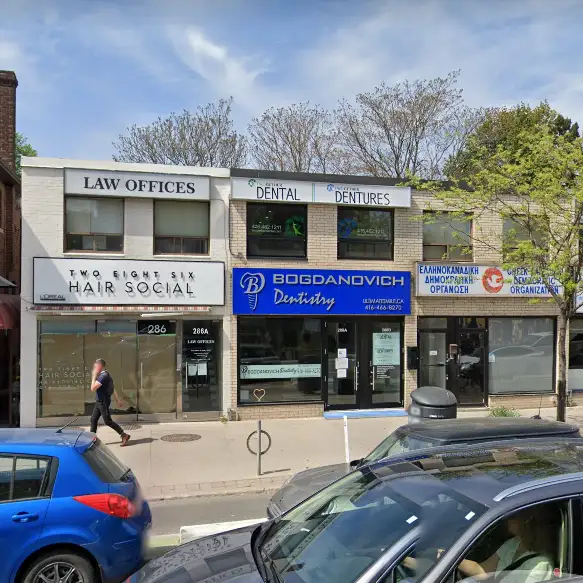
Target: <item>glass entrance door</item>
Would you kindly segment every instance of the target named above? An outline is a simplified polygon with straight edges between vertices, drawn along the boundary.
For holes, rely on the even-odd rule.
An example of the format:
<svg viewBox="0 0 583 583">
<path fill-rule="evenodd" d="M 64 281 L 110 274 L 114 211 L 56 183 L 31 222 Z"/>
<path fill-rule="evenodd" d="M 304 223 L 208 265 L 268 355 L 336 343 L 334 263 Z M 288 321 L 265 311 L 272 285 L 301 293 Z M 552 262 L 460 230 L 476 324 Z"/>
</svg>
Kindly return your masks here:
<svg viewBox="0 0 583 583">
<path fill-rule="evenodd" d="M 374 407 L 383 406 L 400 405 L 402 401 L 401 397 L 402 373 L 401 326 L 399 322 L 372 322 L 366 322 L 368 328 L 367 335 L 370 339 L 371 354 L 368 363 L 370 395 L 370 406 Z"/>
<path fill-rule="evenodd" d="M 457 362 L 454 361 L 456 369 L 456 395 L 460 404 L 469 405 L 483 405 L 485 401 L 485 331 L 471 330 L 458 330 L 457 335 L 458 354 Z"/>
<path fill-rule="evenodd" d="M 419 365 L 418 386 L 434 386 L 446 388 L 447 384 L 447 349 L 446 332 L 419 331 Z"/>
<path fill-rule="evenodd" d="M 352 321 L 343 321 L 339 322 L 326 322 L 327 344 L 326 352 L 328 364 L 327 385 L 327 403 L 330 408 L 354 408 L 358 406 L 359 372 L 358 360 L 356 323 Z"/>
</svg>

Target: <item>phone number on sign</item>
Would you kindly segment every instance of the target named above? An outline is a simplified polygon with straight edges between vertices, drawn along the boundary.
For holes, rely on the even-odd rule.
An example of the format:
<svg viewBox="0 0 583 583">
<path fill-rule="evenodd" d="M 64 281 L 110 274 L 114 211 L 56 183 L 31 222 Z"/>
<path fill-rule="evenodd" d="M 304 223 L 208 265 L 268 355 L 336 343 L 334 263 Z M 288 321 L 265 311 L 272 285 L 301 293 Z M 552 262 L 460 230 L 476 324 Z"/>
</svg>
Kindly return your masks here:
<svg viewBox="0 0 583 583">
<path fill-rule="evenodd" d="M 365 311 L 395 311 L 400 312 L 403 308 L 403 301 L 399 299 L 364 299 L 363 302 L 365 305 Z"/>
</svg>

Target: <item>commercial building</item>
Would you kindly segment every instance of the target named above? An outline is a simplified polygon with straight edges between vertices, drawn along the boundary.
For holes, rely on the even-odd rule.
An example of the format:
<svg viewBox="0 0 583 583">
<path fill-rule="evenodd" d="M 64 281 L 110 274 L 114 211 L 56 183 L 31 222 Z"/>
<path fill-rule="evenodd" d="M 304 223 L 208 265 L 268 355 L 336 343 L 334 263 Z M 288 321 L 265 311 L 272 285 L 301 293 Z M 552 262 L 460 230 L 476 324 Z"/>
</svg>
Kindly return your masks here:
<svg viewBox="0 0 583 583">
<path fill-rule="evenodd" d="M 75 415 L 86 420 L 93 398 L 88 389 L 91 363 L 99 356 L 106 359 L 126 406 L 115 412 L 124 420 L 240 419 L 320 415 L 325 411 L 405 407 L 411 391 L 420 385 L 439 385 L 454 391 L 462 405 L 529 407 L 547 403 L 554 393 L 556 309 L 546 289 L 522 270 L 510 274 L 500 267 L 503 259 L 468 235 L 475 229 L 500 235 L 505 227 L 495 215 L 457 222 L 454 236 L 449 220 L 423 221 L 431 195 L 400 186 L 395 179 L 42 159 L 24 159 L 23 172 L 22 351 L 37 363 L 22 370 L 22 425 L 29 426 L 65 422 Z"/>
<path fill-rule="evenodd" d="M 23 160 L 22 349 L 30 364 L 22 369 L 21 426 L 53 425 L 76 418 L 86 422 L 95 397 L 89 390 L 92 362 L 97 358 L 104 358 L 125 405 L 113 412 L 123 421 L 150 420 L 218 419 L 225 408 L 222 386 L 229 373 L 229 309 L 225 305 L 225 263 L 228 252 L 227 237 L 229 182 L 229 170 L 34 158 Z"/>
<path fill-rule="evenodd" d="M 18 296 L 20 285 L 20 180 L 17 174 L 15 161 L 16 139 L 16 91 L 18 83 L 16 76 L 13 71 L 0 71 L 0 426 L 13 425 L 18 424 L 19 378 L 19 352 L 20 300 Z"/>
</svg>

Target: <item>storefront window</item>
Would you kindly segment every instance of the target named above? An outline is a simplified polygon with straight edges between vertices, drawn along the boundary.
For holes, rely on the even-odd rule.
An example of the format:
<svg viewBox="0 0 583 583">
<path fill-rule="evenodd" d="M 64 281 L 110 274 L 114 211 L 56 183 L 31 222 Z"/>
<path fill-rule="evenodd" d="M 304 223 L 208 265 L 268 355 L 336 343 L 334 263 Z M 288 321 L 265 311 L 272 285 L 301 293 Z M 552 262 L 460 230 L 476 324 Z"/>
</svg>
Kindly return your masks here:
<svg viewBox="0 0 583 583">
<path fill-rule="evenodd" d="M 555 340 L 553 318 L 489 318 L 489 394 L 529 393 L 547 393 L 553 391 L 554 354 Z"/>
<path fill-rule="evenodd" d="M 376 259 L 393 260 L 393 212 L 389 210 L 375 210 L 358 208 L 338 207 L 338 258 L 353 259 Z"/>
<path fill-rule="evenodd" d="M 293 257 L 302 258 L 306 257 L 307 225 L 307 206 L 303 205 L 283 204 L 263 204 L 247 203 L 247 256 L 252 257 Z"/>
<path fill-rule="evenodd" d="M 39 348 L 39 377 L 38 384 L 39 418 L 91 415 L 95 396 L 90 390 L 91 372 L 94 360 L 101 357 L 106 360 L 108 370 L 113 377 L 116 391 L 123 401 L 123 408 L 117 410 L 115 400 L 112 405 L 114 412 L 128 414 L 167 413 L 176 411 L 176 322 L 140 322 L 125 320 L 98 321 L 92 320 L 78 321 L 42 321 L 40 325 Z"/>
<path fill-rule="evenodd" d="M 209 320 L 192 320 L 183 322 L 182 367 L 182 409 L 183 413 L 211 411 L 220 411 L 221 407 L 219 387 L 219 363 L 221 322 Z"/>
<path fill-rule="evenodd" d="M 471 261 L 473 256 L 471 237 L 472 222 L 471 218 L 464 219 L 450 216 L 446 213 L 438 213 L 424 212 L 426 220 L 423 225 L 423 261 L 432 261 L 448 260 L 455 261 Z"/>
<path fill-rule="evenodd" d="M 576 391 L 583 391 L 583 319 L 576 318 L 571 320 L 569 330 L 570 334 L 569 339 L 569 361 L 568 384 L 569 390 Z"/>
<path fill-rule="evenodd" d="M 178 201 L 155 200 L 154 205 L 154 252 L 158 254 L 209 254 L 209 217 L 210 207 L 208 202 Z"/>
<path fill-rule="evenodd" d="M 124 209 L 123 200 L 107 198 L 90 199 L 79 197 L 67 197 L 65 203 L 65 218 L 66 228 L 65 247 L 67 251 L 100 251 L 119 252 L 123 250 L 123 237 Z"/>
<path fill-rule="evenodd" d="M 291 319 L 269 318 L 241 318 L 238 321 L 239 402 L 244 404 L 253 403 L 268 403 L 321 400 L 322 356 L 321 323 L 318 319 L 298 318 Z"/>
</svg>

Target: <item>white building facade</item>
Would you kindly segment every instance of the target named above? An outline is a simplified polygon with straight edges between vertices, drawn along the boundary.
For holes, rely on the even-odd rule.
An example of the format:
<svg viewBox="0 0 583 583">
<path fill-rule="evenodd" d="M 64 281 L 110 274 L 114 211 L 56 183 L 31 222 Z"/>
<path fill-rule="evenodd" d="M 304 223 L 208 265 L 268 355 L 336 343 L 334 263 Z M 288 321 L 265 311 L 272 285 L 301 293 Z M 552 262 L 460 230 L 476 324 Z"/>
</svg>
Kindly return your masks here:
<svg viewBox="0 0 583 583">
<path fill-rule="evenodd" d="M 229 170 L 38 158 L 30 158 L 23 161 L 22 236 L 22 353 L 20 423 L 22 427 L 63 424 L 77 417 L 86 423 L 95 399 L 89 390 L 91 368 L 95 358 L 104 358 L 124 405 L 113 412 L 121 421 L 158 420 L 218 419 L 226 409 L 230 396 L 221 391 L 230 368 L 229 315 L 225 282 L 228 234 Z"/>
</svg>

